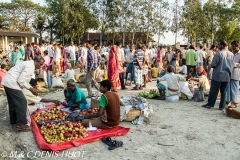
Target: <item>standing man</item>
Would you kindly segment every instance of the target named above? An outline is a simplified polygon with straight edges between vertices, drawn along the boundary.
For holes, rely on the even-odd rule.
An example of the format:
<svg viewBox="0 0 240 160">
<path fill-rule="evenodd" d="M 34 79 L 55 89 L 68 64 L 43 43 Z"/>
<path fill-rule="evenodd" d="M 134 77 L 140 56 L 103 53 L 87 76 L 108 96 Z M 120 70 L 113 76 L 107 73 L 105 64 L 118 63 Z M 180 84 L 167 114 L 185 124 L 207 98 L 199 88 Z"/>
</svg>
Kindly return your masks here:
<svg viewBox="0 0 240 160">
<path fill-rule="evenodd" d="M 27 107 L 27 101 L 22 91 L 23 88 L 30 90 L 33 94 L 37 96 L 39 94 L 37 89 L 31 87 L 29 83 L 32 77 L 34 77 L 34 73 L 35 69 L 40 69 L 44 63 L 44 59 L 40 56 L 37 56 L 32 60 L 22 62 L 11 68 L 9 72 L 5 75 L 1 83 L 4 87 L 6 94 L 9 106 L 10 123 L 15 126 L 16 129 L 20 131 L 28 131 L 32 129 L 27 125 L 26 115 Z"/>
<path fill-rule="evenodd" d="M 133 56 L 135 51 L 135 47 L 133 43 L 130 47 L 130 50 L 127 52 L 125 60 L 126 60 L 126 67 L 127 65 L 126 70 L 125 83 L 125 87 L 127 84 L 128 76 L 129 72 L 131 75 L 130 82 L 130 86 L 132 85 L 132 81 L 134 81 L 134 68 L 133 59 L 134 61 Z"/>
<path fill-rule="evenodd" d="M 186 59 L 187 71 L 189 72 L 192 67 L 193 71 L 194 76 L 196 73 L 196 65 L 197 55 L 195 51 L 194 50 L 194 46 L 192 45 L 190 45 L 189 49 L 186 53 Z"/>
<path fill-rule="evenodd" d="M 124 49 L 124 54 L 126 60 L 126 56 L 130 49 L 129 50 L 129 45 L 126 45 Z"/>
<path fill-rule="evenodd" d="M 220 41 L 218 46 L 219 50 L 215 55 L 212 61 L 211 66 L 213 68 L 214 68 L 212 75 L 211 87 L 210 90 L 207 104 L 202 106 L 203 107 L 210 109 L 210 108 L 214 107 L 217 97 L 219 91 L 220 89 L 221 96 L 221 100 L 219 105 L 219 109 L 221 110 L 224 109 L 226 101 L 226 93 L 228 84 L 231 78 L 234 65 L 234 57 L 233 53 L 228 50 L 227 47 L 227 42 L 225 41 Z"/>
<path fill-rule="evenodd" d="M 70 55 L 70 62 L 73 69 L 75 68 L 76 56 L 75 54 L 76 48 L 73 41 L 72 41 L 69 47 L 68 46 L 68 51 Z"/>
<path fill-rule="evenodd" d="M 61 46 L 58 44 L 54 44 L 54 50 L 55 48 L 54 52 L 53 61 L 56 62 L 56 65 L 59 66 L 59 71 L 61 71 L 60 65 L 61 55 L 61 51 L 59 47 Z"/>
<path fill-rule="evenodd" d="M 121 42 L 117 41 L 119 42 L 116 42 L 116 45 L 119 47 L 117 55 L 117 58 L 120 66 L 123 70 L 122 73 L 120 70 L 119 74 L 119 78 L 121 86 L 122 91 L 123 90 L 127 89 L 125 86 L 124 79 L 124 66 L 125 60 L 124 51 L 121 47 L 122 43 L 121 45 Z"/>
<path fill-rule="evenodd" d="M 227 94 L 227 103 L 231 101 L 236 102 L 237 104 L 238 100 L 238 95 L 240 75 L 240 48 L 239 50 L 240 45 L 238 41 L 233 41 L 231 44 L 234 56 L 234 66 L 230 81 L 228 85 Z"/>
<path fill-rule="evenodd" d="M 32 49 L 30 44 L 27 44 L 27 47 L 25 51 L 25 61 L 33 60 L 33 59 L 35 55 L 33 49 Z"/>
<path fill-rule="evenodd" d="M 87 88 L 88 94 L 87 98 L 91 98 L 93 96 L 92 91 L 91 85 L 93 77 L 94 77 L 96 69 L 97 69 L 97 65 L 95 65 L 95 59 L 97 54 L 93 47 L 96 44 L 92 41 L 88 41 L 86 45 L 87 45 L 88 50 L 87 57 L 87 66 L 86 81 L 85 83 Z"/>
<path fill-rule="evenodd" d="M 196 68 L 200 66 L 203 66 L 203 49 L 202 51 L 203 47 L 204 46 L 200 46 L 200 48 L 196 53 L 197 55 Z"/>
<path fill-rule="evenodd" d="M 163 66 L 162 59 L 162 48 L 161 46 L 157 53 L 157 57 L 156 61 L 157 59 L 157 64 L 159 73 L 161 73 L 162 67 Z"/>
<path fill-rule="evenodd" d="M 144 47 L 140 44 L 138 44 L 137 47 L 137 49 L 134 54 L 134 59 L 133 64 L 134 64 L 135 80 L 135 85 L 136 83 L 135 88 L 134 86 L 132 90 L 137 90 L 142 89 L 142 79 L 143 81 L 142 74 L 143 65 L 144 57 L 144 51 L 142 50 L 143 48 Z"/>
<path fill-rule="evenodd" d="M 53 43 L 51 41 L 50 43 L 47 47 L 48 55 L 50 57 L 51 63 L 53 59 L 53 57 L 54 52 L 52 46 Z"/>
<path fill-rule="evenodd" d="M 86 43 L 82 43 L 84 44 L 82 45 L 80 54 L 81 56 L 80 55 L 82 66 L 81 64 L 80 71 L 81 72 L 83 72 L 84 71 L 86 67 L 87 61 L 88 48 L 86 47 Z"/>
</svg>

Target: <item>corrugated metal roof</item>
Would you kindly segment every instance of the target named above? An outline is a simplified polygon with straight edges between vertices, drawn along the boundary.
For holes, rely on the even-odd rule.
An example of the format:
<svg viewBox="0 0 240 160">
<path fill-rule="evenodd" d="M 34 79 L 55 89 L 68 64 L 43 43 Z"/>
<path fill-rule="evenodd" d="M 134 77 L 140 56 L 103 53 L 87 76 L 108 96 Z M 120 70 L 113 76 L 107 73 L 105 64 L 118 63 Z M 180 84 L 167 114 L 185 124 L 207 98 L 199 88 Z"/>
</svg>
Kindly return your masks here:
<svg viewBox="0 0 240 160">
<path fill-rule="evenodd" d="M 21 37 L 41 37 L 36 34 L 32 32 L 23 32 L 8 30 L 0 30 L 0 36 L 8 36 L 12 37 L 10 36 Z"/>
</svg>

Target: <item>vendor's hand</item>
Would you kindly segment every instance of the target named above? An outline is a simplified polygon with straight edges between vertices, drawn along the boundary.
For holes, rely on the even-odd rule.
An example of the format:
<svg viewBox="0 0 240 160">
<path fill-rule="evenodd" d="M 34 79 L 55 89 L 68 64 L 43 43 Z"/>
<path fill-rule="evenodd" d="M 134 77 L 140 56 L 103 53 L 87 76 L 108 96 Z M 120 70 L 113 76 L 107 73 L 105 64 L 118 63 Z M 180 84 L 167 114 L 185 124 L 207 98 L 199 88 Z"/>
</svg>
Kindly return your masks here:
<svg viewBox="0 0 240 160">
<path fill-rule="evenodd" d="M 31 87 L 29 90 L 36 96 L 40 95 L 39 94 L 39 91 L 36 89 Z"/>
<path fill-rule="evenodd" d="M 68 106 L 68 103 L 64 102 L 61 103 L 61 104 L 66 107 Z"/>
</svg>

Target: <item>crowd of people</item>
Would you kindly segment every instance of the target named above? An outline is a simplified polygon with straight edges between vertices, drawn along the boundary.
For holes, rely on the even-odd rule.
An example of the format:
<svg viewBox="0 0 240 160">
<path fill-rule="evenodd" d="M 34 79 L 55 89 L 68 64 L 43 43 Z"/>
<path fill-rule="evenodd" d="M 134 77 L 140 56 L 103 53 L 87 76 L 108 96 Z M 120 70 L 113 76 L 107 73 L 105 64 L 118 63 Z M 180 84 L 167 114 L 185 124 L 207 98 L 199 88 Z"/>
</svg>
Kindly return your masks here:
<svg viewBox="0 0 240 160">
<path fill-rule="evenodd" d="M 0 78 L 1 86 L 5 90 L 9 104 L 10 123 L 20 130 L 30 130 L 25 118 L 27 107 L 27 100 L 31 99 L 35 102 L 38 101 L 60 103 L 65 106 L 73 109 L 86 108 L 87 103 L 86 98 L 90 98 L 94 96 L 92 90 L 92 81 L 97 78 L 99 74 L 99 70 L 104 70 L 107 74 L 107 80 L 100 83 L 100 90 L 104 95 L 101 99 L 100 104 L 101 110 L 94 116 L 99 116 L 103 114 L 103 109 L 106 109 L 109 114 L 107 118 L 111 123 L 106 120 L 102 121 L 91 121 L 94 125 L 106 128 L 117 125 L 119 122 L 112 114 L 119 116 L 120 112 L 115 112 L 107 102 L 117 106 L 122 105 L 116 93 L 119 89 L 126 90 L 128 86 L 135 84 L 130 90 L 141 90 L 147 86 L 147 82 L 151 81 L 153 70 L 157 71 L 158 75 L 157 86 L 160 96 L 158 99 L 163 100 L 167 97 L 176 95 L 180 97 L 181 91 L 179 85 L 179 81 L 199 82 L 197 83 L 207 91 L 211 85 L 209 92 L 208 103 L 202 107 L 209 108 L 214 107 L 219 90 L 221 94 L 221 102 L 218 109 L 224 109 L 226 102 L 232 101 L 237 102 L 238 91 L 240 75 L 239 71 L 240 65 L 240 53 L 239 49 L 240 45 L 238 41 L 233 41 L 229 49 L 226 41 L 220 41 L 218 46 L 212 45 L 208 52 L 202 45 L 197 51 L 192 44 L 183 50 L 178 49 L 171 46 L 166 47 L 148 46 L 141 44 L 134 44 L 123 46 L 118 40 L 114 45 L 110 44 L 107 46 L 99 46 L 93 41 L 86 41 L 81 46 L 77 46 L 72 42 L 67 46 L 52 43 L 36 44 L 32 43 L 25 46 L 20 41 L 19 45 L 13 47 L 12 51 L 7 53 L 2 51 L 0 52 L 1 63 Z M 67 87 L 64 91 L 65 101 L 51 100 L 39 98 L 34 98 L 31 94 L 38 97 L 39 92 L 33 82 L 34 79 L 38 78 L 42 71 L 46 89 L 51 87 L 51 79 L 55 77 L 60 77 L 67 82 Z M 88 93 L 86 97 L 82 90 L 75 85 L 74 70 L 78 66 L 81 72 L 86 72 L 86 80 L 85 82 Z M 161 81 L 167 81 L 167 86 L 163 85 Z M 83 124 L 87 124 L 90 120 L 86 120 Z M 7 73 L 7 65 L 10 69 Z M 89 119 L 94 117 L 85 117 Z"/>
</svg>

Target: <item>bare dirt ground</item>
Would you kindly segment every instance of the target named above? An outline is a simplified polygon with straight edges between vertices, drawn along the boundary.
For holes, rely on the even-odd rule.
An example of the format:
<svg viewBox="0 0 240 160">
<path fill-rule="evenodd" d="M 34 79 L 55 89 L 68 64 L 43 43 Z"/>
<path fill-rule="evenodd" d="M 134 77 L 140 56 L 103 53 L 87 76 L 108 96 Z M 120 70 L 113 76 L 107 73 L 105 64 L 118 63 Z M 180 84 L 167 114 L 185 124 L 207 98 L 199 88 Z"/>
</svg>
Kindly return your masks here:
<svg viewBox="0 0 240 160">
<path fill-rule="evenodd" d="M 133 125 L 129 122 L 121 122 L 120 126 L 132 128 L 126 136 L 116 137 L 112 139 L 120 140 L 124 143 L 123 147 L 110 151 L 108 150 L 106 145 L 99 141 L 87 144 L 67 150 L 69 152 L 85 151 L 82 158 L 82 156 L 73 157 L 61 156 L 62 151 L 58 157 L 54 156 L 50 158 L 45 157 L 39 158 L 30 157 L 20 158 L 23 159 L 49 159 L 53 160 L 62 159 L 70 159 L 107 160 L 105 159 L 114 160 L 137 160 L 141 159 L 146 160 L 167 160 L 171 159 L 180 160 L 240 160 L 240 139 L 239 120 L 233 119 L 228 117 L 221 111 L 217 109 L 219 102 L 218 100 L 215 106 L 215 109 L 207 109 L 200 107 L 207 102 L 198 102 L 183 100 L 177 103 L 172 103 L 164 101 L 154 100 L 148 100 L 151 104 L 153 106 L 154 112 L 150 117 L 150 124 L 137 125 Z M 3 119 L 6 109 L 6 97 L 1 95 L 0 100 L 0 152 L 0 156 L 3 153 L 9 155 L 13 151 L 24 151 L 24 153 L 30 152 L 40 151 L 33 135 L 32 132 L 17 132 L 13 130 L 9 123 L 9 118 Z M 42 97 L 48 98 L 63 99 L 63 92 L 43 94 Z M 120 96 L 138 94 L 138 91 L 131 91 L 129 86 L 129 90 L 120 91 L 118 92 Z M 157 89 L 155 87 L 156 81 L 152 81 L 154 82 L 148 83 L 148 88 L 143 90 Z M 0 159 L 12 159 L 14 158 L 0 157 Z M 86 88 L 82 88 L 85 93 L 86 93 Z"/>
</svg>

